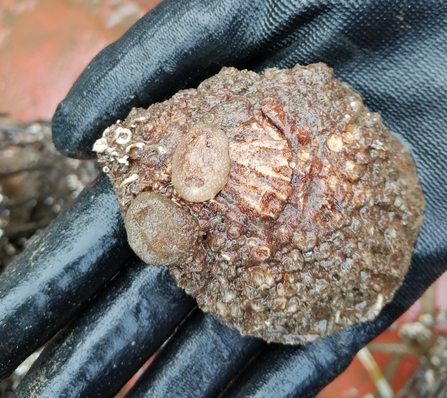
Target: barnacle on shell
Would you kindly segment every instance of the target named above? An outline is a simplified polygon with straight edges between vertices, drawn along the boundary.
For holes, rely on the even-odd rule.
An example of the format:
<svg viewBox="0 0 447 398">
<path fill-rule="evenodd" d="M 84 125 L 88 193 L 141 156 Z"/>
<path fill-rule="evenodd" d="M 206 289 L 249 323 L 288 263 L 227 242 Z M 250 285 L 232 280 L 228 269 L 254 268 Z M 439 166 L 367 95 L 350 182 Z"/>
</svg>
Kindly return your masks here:
<svg viewBox="0 0 447 398">
<path fill-rule="evenodd" d="M 106 129 L 94 147 L 116 191 L 128 233 L 129 243 L 143 260 L 154 265 L 166 265 L 180 286 L 197 299 L 198 305 L 241 333 L 261 337 L 268 341 L 292 344 L 305 343 L 341 330 L 355 323 L 373 319 L 393 296 L 406 273 L 422 219 L 425 203 L 410 150 L 387 131 L 377 114 L 367 112 L 359 95 L 333 77 L 333 71 L 323 64 L 298 66 L 289 70 L 269 69 L 262 75 L 227 67 L 194 89 L 180 91 L 169 100 L 144 109 L 133 109 L 126 119 Z"/>
</svg>

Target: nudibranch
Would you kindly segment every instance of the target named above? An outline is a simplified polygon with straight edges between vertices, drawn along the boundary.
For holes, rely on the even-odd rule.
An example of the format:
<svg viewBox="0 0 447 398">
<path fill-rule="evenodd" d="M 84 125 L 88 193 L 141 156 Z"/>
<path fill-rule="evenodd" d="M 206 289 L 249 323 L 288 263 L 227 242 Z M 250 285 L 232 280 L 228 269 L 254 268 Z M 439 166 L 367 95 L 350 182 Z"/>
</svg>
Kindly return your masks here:
<svg viewBox="0 0 447 398">
<path fill-rule="evenodd" d="M 125 222 L 129 243 L 139 257 L 148 264 L 167 266 L 180 287 L 195 297 L 200 308 L 211 313 L 242 334 L 260 337 L 269 342 L 303 344 L 334 333 L 357 323 L 373 319 L 393 297 L 408 268 L 423 216 L 425 202 L 410 150 L 386 129 L 378 113 L 369 113 L 358 94 L 334 77 L 332 69 L 321 63 L 286 70 L 268 69 L 261 75 L 250 71 L 225 68 L 193 89 L 179 91 L 170 100 L 154 104 L 147 109 L 134 108 L 125 120 L 108 127 L 93 148 L 113 184 Z"/>
</svg>

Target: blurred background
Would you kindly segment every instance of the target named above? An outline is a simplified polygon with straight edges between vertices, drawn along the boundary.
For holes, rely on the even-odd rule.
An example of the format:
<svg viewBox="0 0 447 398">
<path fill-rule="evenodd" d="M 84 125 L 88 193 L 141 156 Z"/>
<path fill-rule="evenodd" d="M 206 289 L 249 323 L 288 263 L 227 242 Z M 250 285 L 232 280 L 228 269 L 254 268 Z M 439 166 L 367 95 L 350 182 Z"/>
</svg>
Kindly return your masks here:
<svg viewBox="0 0 447 398">
<path fill-rule="evenodd" d="M 0 6 L 0 272 L 23 248 L 36 232 L 42 229 L 61 211 L 68 206 L 77 195 L 98 173 L 95 163 L 62 158 L 52 145 L 50 121 L 57 105 L 64 97 L 79 74 L 99 51 L 118 38 L 137 20 L 161 1 L 159 0 L 2 0 Z M 319 394 L 318 398 L 427 397 L 445 397 L 447 381 L 447 276 L 443 275 L 412 308 L 385 332 L 360 352 L 346 371 Z M 0 397 L 7 397 L 21 379 L 37 353 L 8 380 L 0 383 Z"/>
</svg>

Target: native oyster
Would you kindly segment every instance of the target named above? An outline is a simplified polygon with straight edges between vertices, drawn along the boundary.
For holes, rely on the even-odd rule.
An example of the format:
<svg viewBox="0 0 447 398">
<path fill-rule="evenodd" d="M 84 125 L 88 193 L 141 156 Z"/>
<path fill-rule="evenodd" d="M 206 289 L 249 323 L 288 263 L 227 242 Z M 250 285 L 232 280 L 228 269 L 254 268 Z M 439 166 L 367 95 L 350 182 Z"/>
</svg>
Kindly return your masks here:
<svg viewBox="0 0 447 398">
<path fill-rule="evenodd" d="M 220 73 L 204 81 L 198 88 L 180 91 L 169 100 L 144 109 L 133 109 L 126 119 L 106 129 L 94 148 L 117 193 L 131 246 L 142 259 L 154 265 L 166 265 L 180 286 L 197 299 L 198 305 L 241 333 L 260 337 L 268 341 L 292 344 L 305 343 L 341 330 L 355 323 L 373 319 L 393 296 L 406 273 L 422 219 L 425 204 L 410 151 L 384 128 L 378 114 L 367 112 L 359 95 L 333 77 L 333 71 L 323 63 L 305 67 L 297 65 L 291 70 L 268 69 L 263 75 L 224 67 Z"/>
</svg>

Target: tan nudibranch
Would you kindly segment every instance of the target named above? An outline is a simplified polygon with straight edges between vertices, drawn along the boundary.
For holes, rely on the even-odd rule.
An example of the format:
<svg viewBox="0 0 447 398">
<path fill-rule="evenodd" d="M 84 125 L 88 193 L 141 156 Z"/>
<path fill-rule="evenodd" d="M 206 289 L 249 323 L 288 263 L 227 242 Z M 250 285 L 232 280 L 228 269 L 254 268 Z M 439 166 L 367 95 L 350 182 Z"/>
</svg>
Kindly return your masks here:
<svg viewBox="0 0 447 398">
<path fill-rule="evenodd" d="M 228 151 L 229 144 L 228 138 L 223 131 L 212 126 L 200 125 L 194 125 L 190 131 L 181 138 L 175 150 L 172 160 L 172 184 L 177 193 L 185 200 L 191 202 L 203 202 L 214 198 L 224 187 L 228 181 L 230 166 L 230 159 Z"/>
<path fill-rule="evenodd" d="M 383 126 L 379 115 L 366 110 L 359 95 L 335 78 L 332 70 L 322 63 L 285 70 L 267 69 L 262 75 L 229 67 L 201 83 L 198 88 L 180 91 L 168 100 L 145 109 L 133 109 L 126 119 L 106 129 L 94 148 L 116 191 L 131 247 L 148 264 L 167 266 L 179 285 L 196 298 L 200 308 L 215 315 L 225 323 L 245 334 L 261 337 L 267 341 L 291 344 L 306 343 L 376 317 L 385 304 L 392 299 L 406 272 L 422 220 L 425 203 L 410 151 Z"/>
</svg>

